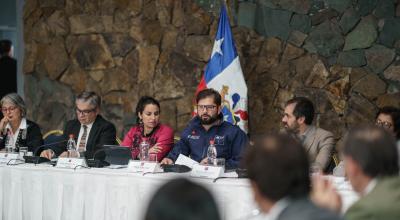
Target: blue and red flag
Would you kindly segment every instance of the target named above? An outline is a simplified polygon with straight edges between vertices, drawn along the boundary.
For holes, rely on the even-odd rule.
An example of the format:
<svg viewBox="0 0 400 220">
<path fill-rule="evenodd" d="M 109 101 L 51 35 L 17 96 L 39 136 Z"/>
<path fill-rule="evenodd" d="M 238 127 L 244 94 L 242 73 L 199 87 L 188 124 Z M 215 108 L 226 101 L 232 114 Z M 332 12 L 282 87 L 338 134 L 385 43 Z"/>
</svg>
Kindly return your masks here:
<svg viewBox="0 0 400 220">
<path fill-rule="evenodd" d="M 222 99 L 222 112 L 224 115 L 224 120 L 237 125 L 246 132 L 248 131 L 247 91 L 247 87 L 240 64 L 239 58 L 236 49 L 232 34 L 228 16 L 224 5 L 222 5 L 219 20 L 218 30 L 216 34 L 215 40 L 211 55 L 200 83 L 197 88 L 196 94 L 200 91 L 206 88 L 212 88 L 220 92 Z"/>
</svg>

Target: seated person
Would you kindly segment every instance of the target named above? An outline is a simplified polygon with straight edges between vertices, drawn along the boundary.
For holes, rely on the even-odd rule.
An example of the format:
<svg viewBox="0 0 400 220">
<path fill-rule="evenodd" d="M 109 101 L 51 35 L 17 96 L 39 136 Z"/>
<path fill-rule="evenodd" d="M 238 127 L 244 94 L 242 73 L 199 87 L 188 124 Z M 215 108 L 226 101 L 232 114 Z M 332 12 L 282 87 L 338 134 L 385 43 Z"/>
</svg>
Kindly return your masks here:
<svg viewBox="0 0 400 220">
<path fill-rule="evenodd" d="M 67 122 L 63 132 L 63 140 L 66 141 L 41 152 L 40 156 L 50 159 L 55 156 L 67 156 L 68 154 L 66 147 L 70 134 L 72 134 L 77 144 L 77 148 L 78 152 L 84 152 L 86 158 L 93 158 L 98 150 L 102 149 L 104 145 L 112 145 L 116 144 L 116 130 L 114 125 L 106 120 L 100 115 L 101 99 L 95 92 L 83 92 L 77 96 L 75 101 L 76 107 L 76 113 L 77 119 L 71 120 Z"/>
<path fill-rule="evenodd" d="M 376 125 L 380 126 L 386 129 L 393 135 L 398 143 L 399 143 L 400 139 L 400 109 L 393 107 L 388 106 L 380 109 L 379 110 L 375 119 L 375 121 Z"/>
<path fill-rule="evenodd" d="M 348 179 L 352 187 L 359 195 L 360 199 L 351 206 L 345 213 L 345 218 L 349 220 L 358 220 L 369 219 L 373 220 L 388 219 L 400 219 L 400 182 L 398 162 L 398 156 L 395 141 L 392 135 L 382 128 L 369 125 L 371 126 L 362 126 L 351 129 L 344 139 L 342 151 L 344 158 L 344 165 Z M 330 190 L 333 184 L 324 178 L 315 178 L 313 185 L 318 186 L 313 188 L 312 198 L 315 203 L 319 205 L 333 210 L 339 212 L 342 206 L 341 201 L 331 199 L 340 196 L 335 190 Z"/>
<path fill-rule="evenodd" d="M 179 179 L 174 179 L 168 182 L 156 191 L 148 206 L 147 211 L 143 220 L 201 220 L 219 220 L 220 218 L 216 202 L 210 192 L 204 187 L 186 179 L 178 178 Z"/>
<path fill-rule="evenodd" d="M 197 116 L 192 119 L 182 133 L 180 141 L 176 144 L 170 153 L 162 160 L 161 164 L 171 164 L 178 158 L 179 154 L 189 156 L 194 160 L 203 164 L 207 164 L 207 151 L 210 141 L 213 139 L 217 150 L 217 158 L 225 158 L 225 164 L 227 168 L 237 168 L 242 157 L 242 152 L 247 144 L 247 135 L 237 126 L 223 120 L 223 116 L 221 112 L 221 97 L 219 93 L 212 89 L 206 89 L 199 92 L 196 98 L 197 106 Z"/>
<path fill-rule="evenodd" d="M 35 152 L 37 147 L 43 145 L 43 141 L 41 131 L 39 126 L 35 123 L 31 121 L 26 119 L 26 109 L 24 100 L 16 93 L 11 93 L 6 95 L 1 99 L 0 103 L 2 112 L 4 116 L 0 122 L 0 149 L 4 148 L 6 144 L 7 139 L 14 141 L 11 144 L 15 151 L 19 152 L 19 147 L 28 147 L 28 151 Z"/>
<path fill-rule="evenodd" d="M 312 123 L 314 116 L 314 107 L 312 102 L 308 99 L 304 97 L 297 97 L 288 101 L 285 106 L 284 113 L 282 120 L 284 127 L 287 132 L 295 135 L 300 141 L 308 154 L 311 163 L 313 167 L 319 167 L 321 171 L 325 170 L 331 161 L 332 152 L 334 147 L 335 142 L 334 137 L 332 133 L 323 129 L 313 126 Z"/>
<path fill-rule="evenodd" d="M 253 145 L 249 148 L 244 160 L 250 181 L 251 188 L 253 192 L 255 201 L 258 205 L 261 212 L 267 213 L 269 218 L 265 219 L 284 220 L 322 220 L 339 220 L 340 218 L 334 213 L 318 207 L 309 199 L 310 185 L 310 173 L 308 157 L 306 151 L 295 138 L 287 134 L 272 134 L 259 137 L 253 141 Z"/>
<path fill-rule="evenodd" d="M 376 125 L 385 129 L 396 139 L 399 156 L 400 158 L 400 109 L 393 107 L 388 106 L 386 107 L 380 108 L 375 118 L 375 123 Z M 337 176 L 344 176 L 345 174 L 343 161 L 342 160 L 336 168 L 335 167 L 334 174 Z M 399 168 L 400 166 L 400 160 L 399 162 Z"/>
<path fill-rule="evenodd" d="M 160 105 L 158 101 L 151 97 L 143 96 L 139 101 L 136 107 L 137 121 L 137 125 L 133 126 L 125 136 L 123 141 L 121 145 L 130 147 L 133 159 L 139 158 L 139 146 L 142 141 L 147 141 L 150 145 L 149 154 L 157 154 L 157 160 L 160 161 L 168 154 L 172 147 L 174 142 L 174 134 L 173 129 L 165 125 L 160 123 Z"/>
</svg>

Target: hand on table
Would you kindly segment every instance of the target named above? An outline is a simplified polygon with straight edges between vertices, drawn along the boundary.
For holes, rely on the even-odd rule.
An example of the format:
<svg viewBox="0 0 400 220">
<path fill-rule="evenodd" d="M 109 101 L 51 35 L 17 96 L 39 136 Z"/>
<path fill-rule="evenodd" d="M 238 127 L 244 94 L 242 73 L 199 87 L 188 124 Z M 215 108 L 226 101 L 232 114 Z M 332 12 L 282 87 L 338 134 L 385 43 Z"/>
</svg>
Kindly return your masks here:
<svg viewBox="0 0 400 220">
<path fill-rule="evenodd" d="M 54 157 L 54 152 L 52 150 L 48 149 L 49 150 L 45 150 L 41 152 L 40 157 L 42 157 L 46 158 L 50 160 Z"/>
<path fill-rule="evenodd" d="M 208 163 L 208 158 L 207 157 L 205 158 L 202 160 L 201 160 L 200 164 L 205 165 L 209 164 Z"/>
<path fill-rule="evenodd" d="M 159 163 L 162 164 L 168 164 L 169 165 L 174 163 L 174 161 L 169 158 L 165 158 Z"/>
</svg>

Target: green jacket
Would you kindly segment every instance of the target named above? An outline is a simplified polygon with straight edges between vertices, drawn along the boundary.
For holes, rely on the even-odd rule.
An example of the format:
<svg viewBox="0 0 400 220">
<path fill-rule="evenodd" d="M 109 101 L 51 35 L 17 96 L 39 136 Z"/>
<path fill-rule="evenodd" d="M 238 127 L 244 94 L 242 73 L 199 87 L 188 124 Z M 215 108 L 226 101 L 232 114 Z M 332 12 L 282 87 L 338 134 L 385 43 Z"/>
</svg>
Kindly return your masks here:
<svg viewBox="0 0 400 220">
<path fill-rule="evenodd" d="M 378 179 L 377 184 L 373 190 L 370 193 L 363 197 L 348 209 L 348 210 L 345 214 L 346 220 L 400 220 L 400 177 L 396 176 L 397 177 L 389 177 L 382 179 Z"/>
</svg>

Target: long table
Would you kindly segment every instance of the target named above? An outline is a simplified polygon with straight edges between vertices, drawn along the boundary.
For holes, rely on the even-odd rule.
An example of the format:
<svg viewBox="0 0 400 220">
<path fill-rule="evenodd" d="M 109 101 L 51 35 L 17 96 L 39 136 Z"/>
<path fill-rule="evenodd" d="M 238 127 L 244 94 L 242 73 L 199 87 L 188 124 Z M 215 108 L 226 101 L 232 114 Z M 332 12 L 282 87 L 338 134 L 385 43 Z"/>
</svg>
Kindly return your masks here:
<svg viewBox="0 0 400 220">
<path fill-rule="evenodd" d="M 24 164 L 15 166 L 0 166 L 0 220 L 93 220 L 141 220 L 147 209 L 147 205 L 155 190 L 167 180 L 178 177 L 189 177 L 189 174 L 160 173 L 143 175 L 135 173 L 130 173 L 123 169 L 95 168 L 74 170 L 57 168 L 45 165 Z M 210 190 L 217 201 L 222 219 L 231 220 L 247 219 L 256 209 L 248 179 L 221 179 L 217 181 L 206 179 L 192 178 L 192 180 L 204 186 Z M 347 202 L 346 206 L 354 202 L 354 198 L 350 197 L 347 188 L 340 191 Z"/>
</svg>

